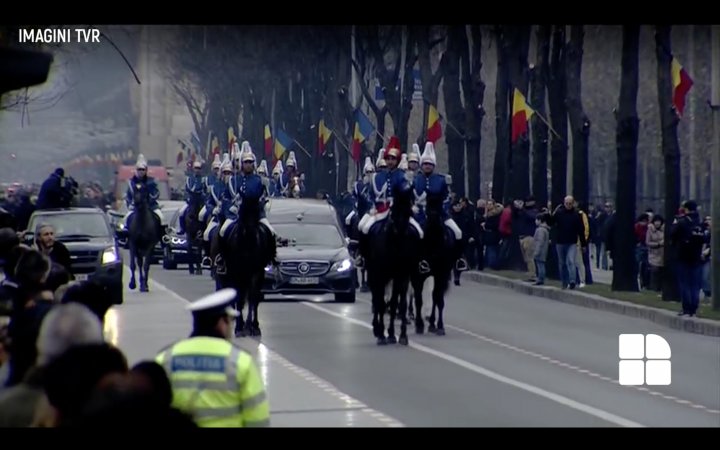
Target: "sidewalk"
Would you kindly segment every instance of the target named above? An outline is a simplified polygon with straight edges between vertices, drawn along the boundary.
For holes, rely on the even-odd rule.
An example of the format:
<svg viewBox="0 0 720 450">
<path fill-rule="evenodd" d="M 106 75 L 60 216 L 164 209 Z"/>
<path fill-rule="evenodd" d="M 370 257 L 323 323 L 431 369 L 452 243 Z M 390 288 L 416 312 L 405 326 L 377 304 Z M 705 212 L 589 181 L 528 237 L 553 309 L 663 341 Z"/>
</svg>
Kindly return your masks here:
<svg viewBox="0 0 720 450">
<path fill-rule="evenodd" d="M 527 272 L 503 271 L 469 271 L 462 275 L 471 281 L 511 289 L 521 293 L 591 308 L 644 319 L 676 329 L 692 333 L 714 336 L 720 336 L 720 320 L 704 318 L 709 315 L 715 319 L 717 312 L 712 311 L 708 305 L 701 302 L 700 308 L 698 312 L 700 317 L 681 317 L 676 314 L 680 304 L 673 302 L 663 302 L 653 293 L 614 292 L 609 289 L 612 279 L 612 272 L 593 268 L 594 284 L 573 290 L 561 289 L 558 281 L 548 280 L 544 286 L 536 286 L 525 281 Z"/>
</svg>

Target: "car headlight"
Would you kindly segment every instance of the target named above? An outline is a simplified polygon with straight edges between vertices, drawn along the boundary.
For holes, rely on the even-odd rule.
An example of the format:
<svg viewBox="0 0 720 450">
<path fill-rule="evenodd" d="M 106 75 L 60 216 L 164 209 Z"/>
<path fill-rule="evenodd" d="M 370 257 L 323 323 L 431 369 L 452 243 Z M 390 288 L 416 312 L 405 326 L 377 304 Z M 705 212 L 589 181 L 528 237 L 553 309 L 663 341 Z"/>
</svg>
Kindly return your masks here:
<svg viewBox="0 0 720 450">
<path fill-rule="evenodd" d="M 185 245 L 186 243 L 186 239 L 184 239 L 176 237 L 172 237 L 171 239 L 171 243 L 174 245 Z"/>
<path fill-rule="evenodd" d="M 117 224 L 117 228 L 120 232 L 121 231 L 125 230 L 125 223 L 123 222 L 118 222 Z"/>
<path fill-rule="evenodd" d="M 265 268 L 265 272 L 267 273 L 271 273 L 273 271 L 273 267 L 272 264 L 268 264 Z"/>
<path fill-rule="evenodd" d="M 351 260 L 346 258 L 340 261 L 335 262 L 332 266 L 330 270 L 338 272 L 343 272 L 348 270 L 352 267 L 352 263 Z"/>
<path fill-rule="evenodd" d="M 106 249 L 105 249 L 102 255 L 102 264 L 110 264 L 115 262 L 118 260 L 118 256 L 115 247 L 110 247 Z"/>
</svg>

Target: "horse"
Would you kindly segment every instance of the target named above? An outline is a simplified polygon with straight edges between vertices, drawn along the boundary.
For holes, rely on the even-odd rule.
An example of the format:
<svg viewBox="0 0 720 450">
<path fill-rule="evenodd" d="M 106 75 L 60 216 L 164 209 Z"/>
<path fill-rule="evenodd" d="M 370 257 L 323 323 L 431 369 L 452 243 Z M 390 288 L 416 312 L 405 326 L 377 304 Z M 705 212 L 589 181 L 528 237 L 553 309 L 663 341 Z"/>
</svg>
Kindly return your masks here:
<svg viewBox="0 0 720 450">
<path fill-rule="evenodd" d="M 398 312 L 400 317 L 400 344 L 408 345 L 406 314 L 407 310 L 407 294 L 411 273 L 411 268 L 418 263 L 417 253 L 418 243 L 411 233 L 409 220 L 412 215 L 413 189 L 402 189 L 394 188 L 393 193 L 393 204 L 386 220 L 373 225 L 369 234 L 369 246 L 368 253 L 365 257 L 369 285 L 372 297 L 373 333 L 377 340 L 378 345 L 392 344 L 397 342 L 394 331 L 394 322 Z M 390 320 L 387 339 L 384 333 L 384 316 L 387 306 L 390 310 Z M 386 287 L 392 282 L 392 291 L 389 305 L 386 305 L 385 297 Z"/>
<path fill-rule="evenodd" d="M 443 199 L 439 196 L 428 196 L 426 210 L 426 220 L 421 248 L 425 259 L 429 265 L 429 271 L 420 269 L 417 265 L 412 269 L 411 283 L 414 296 L 416 315 L 415 320 L 416 334 L 424 334 L 424 322 L 422 318 L 423 286 L 426 279 L 432 276 L 434 283 L 432 293 L 432 314 L 427 318 L 429 322 L 428 331 L 441 335 L 445 335 L 443 316 L 445 294 L 448 290 L 450 278 L 455 261 L 455 237 L 451 230 L 445 226 L 441 215 Z M 436 308 L 438 312 L 437 328 L 435 322 L 435 314 Z"/>
<path fill-rule="evenodd" d="M 160 226 L 159 220 L 150 208 L 147 192 L 138 189 L 134 192 L 133 197 L 135 208 L 129 228 L 128 233 L 128 241 L 130 252 L 130 261 L 131 279 L 129 283 L 129 289 L 134 290 L 136 286 L 135 272 L 136 264 L 139 269 L 140 283 L 140 292 L 149 292 L 148 284 L 150 263 L 152 258 L 153 249 L 161 239 Z"/>
<path fill-rule="evenodd" d="M 258 307 L 263 298 L 262 289 L 265 276 L 265 269 L 274 259 L 276 255 L 276 242 L 270 230 L 259 222 L 260 209 L 264 206 L 257 200 L 243 198 L 242 215 L 225 239 L 227 251 L 223 253 L 227 270 L 225 275 L 216 273 L 217 288 L 233 287 L 238 293 L 234 303 L 236 310 L 240 312 L 235 328 L 235 336 L 262 336 L 258 318 Z M 242 310 L 247 301 L 248 307 L 247 319 L 243 324 Z"/>
<path fill-rule="evenodd" d="M 184 216 L 184 228 L 186 236 L 186 243 L 189 260 L 189 273 L 192 274 L 202 275 L 202 270 L 201 261 L 204 244 L 202 236 L 204 229 L 204 224 L 199 218 L 199 213 L 203 206 L 203 198 L 201 193 L 192 193 L 190 197 L 187 209 Z"/>
</svg>

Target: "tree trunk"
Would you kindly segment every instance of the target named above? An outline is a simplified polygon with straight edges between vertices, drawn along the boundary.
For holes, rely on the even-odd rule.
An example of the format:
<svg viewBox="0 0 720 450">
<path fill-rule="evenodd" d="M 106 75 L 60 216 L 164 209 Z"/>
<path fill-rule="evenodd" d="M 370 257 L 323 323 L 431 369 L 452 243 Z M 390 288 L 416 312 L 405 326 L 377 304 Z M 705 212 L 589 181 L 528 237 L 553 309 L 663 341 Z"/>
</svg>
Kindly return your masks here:
<svg viewBox="0 0 720 450">
<path fill-rule="evenodd" d="M 334 26 L 331 31 L 331 37 L 333 44 L 329 53 L 328 66 L 330 77 L 327 94 L 331 119 L 330 126 L 338 133 L 343 133 L 342 140 L 346 147 L 351 141 L 352 126 L 346 126 L 349 117 L 353 115 L 347 111 L 352 109 L 348 99 L 349 94 L 348 87 L 351 79 L 350 64 L 351 26 Z M 347 189 L 348 179 L 348 151 L 340 149 L 341 145 L 336 145 L 338 166 L 336 175 L 338 180 L 337 189 L 333 188 L 335 196 Z"/>
<path fill-rule="evenodd" d="M 637 148 L 639 129 L 639 120 L 637 112 L 637 98 L 639 82 L 639 45 L 640 25 L 624 25 L 623 32 L 621 83 L 617 121 L 617 176 L 616 199 L 616 221 L 614 229 L 613 270 L 612 291 L 638 291 L 638 267 L 636 263 L 634 251 L 635 247 L 634 222 L 636 206 Z"/>
<path fill-rule="evenodd" d="M 472 54 L 468 52 L 467 37 L 461 45 L 461 59 L 460 59 L 466 118 L 465 128 L 468 183 L 468 196 L 472 201 L 480 198 L 482 193 L 481 182 L 481 166 L 480 153 L 482 122 L 486 112 L 483 107 L 485 87 L 481 77 L 482 62 L 481 58 L 482 46 L 482 32 L 479 25 L 469 25 L 469 30 L 472 41 Z"/>
<path fill-rule="evenodd" d="M 565 46 L 565 25 L 556 25 L 554 30 L 551 54 L 550 73 L 548 87 L 548 102 L 550 110 L 550 119 L 553 129 L 558 133 L 559 137 L 553 134 L 551 138 L 551 200 L 553 209 L 562 204 L 566 192 L 568 139 L 567 124 L 567 112 L 565 103 L 566 93 Z"/>
<path fill-rule="evenodd" d="M 677 131 L 679 119 L 674 110 L 672 100 L 671 55 L 671 26 L 657 26 L 656 32 L 657 77 L 658 95 L 662 136 L 662 151 L 664 159 L 665 174 L 664 193 L 664 214 L 666 221 L 664 237 L 665 241 L 663 289 L 663 301 L 677 300 L 678 294 L 675 284 L 674 270 L 675 256 L 670 243 L 670 236 L 671 224 L 680 203 L 680 151 Z"/>
<path fill-rule="evenodd" d="M 536 114 L 532 116 L 533 148 L 532 191 L 538 205 L 546 206 L 548 198 L 547 168 L 548 164 L 548 127 Z M 531 97 L 531 103 L 537 113 L 545 117 L 546 84 L 547 85 L 551 25 L 540 25 L 537 32 L 537 48 L 536 65 L 530 69 Z"/>
<path fill-rule="evenodd" d="M 492 198 L 497 201 L 502 202 L 504 198 L 505 181 L 508 151 L 510 143 L 509 116 L 509 97 L 508 46 L 505 26 L 497 26 L 495 31 L 496 35 L 497 65 L 495 100 L 496 140 L 496 150 L 494 159 L 492 189 Z"/>
<path fill-rule="evenodd" d="M 528 83 L 529 77 L 527 60 L 529 49 L 531 29 L 530 25 L 508 27 L 510 35 L 510 50 L 508 64 L 508 68 L 510 84 L 508 88 L 509 102 L 511 106 L 515 87 L 528 99 Z M 510 146 L 505 181 L 504 196 L 506 200 L 523 199 L 527 198 L 530 193 L 529 152 L 530 143 L 529 136 L 525 136 Z M 509 116 L 513 115 L 511 108 Z"/>
<path fill-rule="evenodd" d="M 460 63 L 461 47 L 467 40 L 464 26 L 451 26 L 448 30 L 448 46 L 443 58 L 443 68 L 444 76 L 443 89 L 447 121 L 452 124 L 445 127 L 446 142 L 448 149 L 448 172 L 452 175 L 453 181 L 452 190 L 460 197 L 465 196 L 465 180 L 464 159 L 465 147 L 463 126 L 464 122 L 464 114 L 460 91 Z"/>
<path fill-rule="evenodd" d="M 573 196 L 586 212 L 589 204 L 589 189 L 590 185 L 589 174 L 589 145 L 590 122 L 583 109 L 581 95 L 581 82 L 583 47 L 584 33 L 582 25 L 572 25 L 570 33 L 570 40 L 567 45 L 567 79 L 567 106 L 573 139 Z"/>
</svg>

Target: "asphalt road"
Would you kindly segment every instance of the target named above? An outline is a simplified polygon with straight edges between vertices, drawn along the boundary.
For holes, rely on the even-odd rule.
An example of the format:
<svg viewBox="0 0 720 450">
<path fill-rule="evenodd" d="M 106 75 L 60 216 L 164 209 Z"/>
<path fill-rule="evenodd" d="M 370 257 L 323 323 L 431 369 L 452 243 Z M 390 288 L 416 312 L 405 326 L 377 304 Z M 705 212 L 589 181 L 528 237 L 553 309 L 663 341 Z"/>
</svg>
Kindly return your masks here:
<svg viewBox="0 0 720 450">
<path fill-rule="evenodd" d="M 415 335 L 413 326 L 409 328 L 410 346 L 377 346 L 371 332 L 369 298 L 360 294 L 355 305 L 313 302 L 269 302 L 261 305 L 259 314 L 263 333 L 261 342 L 247 337 L 236 341 L 257 355 L 268 385 L 274 426 L 597 426 L 687 426 L 720 427 L 720 339 L 675 331 L 651 322 L 524 295 L 508 290 L 465 281 L 448 293 L 445 320 L 447 336 Z M 186 270 L 165 271 L 158 266 L 152 266 L 150 294 L 127 293 L 126 303 L 112 311 L 108 329 L 132 362 L 153 357 L 164 345 L 188 335 L 191 317 L 184 310 L 184 303 L 211 292 L 214 286 L 208 276 L 190 276 Z M 672 350 L 672 385 L 666 386 L 632 387 L 618 385 L 618 334 L 658 334 L 666 339 Z"/>
</svg>

